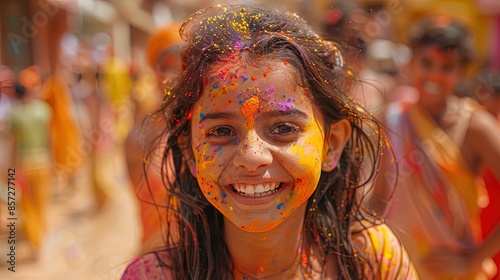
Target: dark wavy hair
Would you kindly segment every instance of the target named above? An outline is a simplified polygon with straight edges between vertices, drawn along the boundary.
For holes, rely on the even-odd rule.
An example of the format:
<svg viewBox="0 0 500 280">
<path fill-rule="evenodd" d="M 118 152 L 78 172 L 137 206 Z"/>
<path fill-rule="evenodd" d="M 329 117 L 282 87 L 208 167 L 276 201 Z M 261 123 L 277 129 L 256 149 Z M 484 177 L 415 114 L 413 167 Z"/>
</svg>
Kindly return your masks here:
<svg viewBox="0 0 500 280">
<path fill-rule="evenodd" d="M 448 15 L 440 14 L 434 14 L 426 17 L 417 22 L 410 30 L 408 38 L 411 48 L 415 50 L 421 47 L 430 46 L 435 46 L 444 51 L 448 51 L 455 50 L 461 62 L 466 65 L 474 59 L 475 53 L 474 39 L 472 34 L 465 24 L 454 18 Z"/>
<path fill-rule="evenodd" d="M 165 206 L 169 216 L 164 235 L 166 247 L 156 253 L 163 256 L 162 262 L 174 271 L 178 279 L 225 279 L 233 273 L 232 258 L 224 240 L 224 224 L 222 214 L 208 202 L 201 192 L 197 180 L 189 173 L 188 160 L 183 157 L 183 149 L 191 149 L 190 135 L 192 108 L 202 94 L 207 74 L 215 64 L 245 57 L 259 65 L 265 65 L 267 59 L 281 59 L 293 66 L 301 78 L 298 82 L 309 90 L 311 100 L 323 114 L 326 124 L 330 124 L 342 119 L 348 119 L 353 130 L 336 168 L 330 172 L 322 172 L 317 188 L 308 202 L 303 231 L 302 252 L 311 252 L 311 247 L 318 254 L 318 258 L 325 266 L 327 257 L 333 257 L 338 264 L 342 279 L 364 279 L 373 277 L 365 274 L 369 265 L 363 258 L 362 252 L 357 252 L 351 243 L 352 224 L 365 218 L 359 189 L 374 179 L 377 170 L 381 148 L 384 144 L 379 124 L 349 97 L 346 86 L 352 77 L 342 71 L 342 59 L 338 47 L 332 42 L 323 40 L 297 15 L 281 10 L 267 10 L 260 7 L 238 6 L 210 7 L 194 14 L 180 29 L 181 36 L 187 43 L 182 53 L 183 71 L 175 85 L 167 92 L 161 108 L 152 117 L 162 117 L 166 123 L 165 132 L 152 144 L 152 150 L 163 144 L 163 159 L 161 163 L 162 178 L 170 196 L 169 201 L 176 201 Z"/>
</svg>

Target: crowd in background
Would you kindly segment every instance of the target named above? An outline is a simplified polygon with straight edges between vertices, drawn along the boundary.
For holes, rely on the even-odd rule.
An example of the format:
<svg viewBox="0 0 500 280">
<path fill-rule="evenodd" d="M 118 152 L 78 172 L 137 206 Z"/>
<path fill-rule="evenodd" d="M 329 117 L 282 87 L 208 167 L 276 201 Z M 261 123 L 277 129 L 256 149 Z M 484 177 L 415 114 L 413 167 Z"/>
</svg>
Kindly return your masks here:
<svg viewBox="0 0 500 280">
<path fill-rule="evenodd" d="M 7 206 L 7 168 L 16 168 L 16 197 L 19 222 L 17 239 L 28 249 L 20 253 L 18 261 L 35 261 L 51 229 L 47 227 L 46 218 L 47 208 L 78 193 L 78 189 L 85 188 L 91 193 L 91 202 L 67 211 L 77 211 L 89 216 L 99 215 L 113 195 L 113 181 L 102 171 L 115 164 L 116 155 L 121 154 L 127 165 L 127 179 L 136 197 L 142 225 L 141 232 L 142 252 L 161 243 L 162 220 L 169 219 L 158 205 L 172 205 L 176 201 L 164 201 L 165 193 L 158 170 L 162 167 L 161 160 L 169 160 L 161 154 L 156 155 L 157 162 L 144 162 L 144 154 L 159 152 L 146 144 L 158 135 L 162 117 L 152 113 L 162 105 L 162 96 L 168 93 L 168 85 L 182 69 L 179 58 L 182 42 L 178 32 L 182 23 L 172 22 L 158 27 L 149 37 L 143 63 L 133 63 L 115 55 L 111 37 L 101 34 L 91 43 L 73 33 L 66 33 L 61 40 L 61 50 L 59 65 L 53 72 L 47 72 L 34 64 L 14 73 L 14 65 L 0 65 L 0 115 L 1 193 L 2 213 Z M 419 101 L 418 89 L 412 82 L 409 67 L 413 52 L 408 44 L 403 44 L 390 36 L 390 25 L 377 33 L 368 33 L 366 27 L 385 7 L 377 9 L 350 1 L 337 0 L 332 2 L 328 10 L 310 21 L 316 23 L 319 33 L 337 42 L 348 72 L 352 72 L 352 97 L 376 117 L 384 120 L 388 104 L 402 101 L 413 104 Z M 487 58 L 479 61 L 473 56 L 453 90 L 456 96 L 470 98 L 497 120 L 495 130 L 500 129 L 500 70 L 497 63 Z M 500 185 L 494 171 L 489 168 L 471 166 L 485 183 L 478 204 L 483 238 L 500 223 Z M 159 176 L 150 176 L 147 183 L 143 175 L 146 170 Z M 500 254 L 496 254 L 495 261 L 500 268 Z M 2 241 L 7 234 L 2 223 Z"/>
</svg>

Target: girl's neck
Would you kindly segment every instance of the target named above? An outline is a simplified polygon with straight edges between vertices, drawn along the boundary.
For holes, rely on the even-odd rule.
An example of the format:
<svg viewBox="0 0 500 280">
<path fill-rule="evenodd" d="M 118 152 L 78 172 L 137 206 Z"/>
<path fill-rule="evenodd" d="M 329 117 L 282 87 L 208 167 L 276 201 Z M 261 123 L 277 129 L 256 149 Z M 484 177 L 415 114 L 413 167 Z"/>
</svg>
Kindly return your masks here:
<svg viewBox="0 0 500 280">
<path fill-rule="evenodd" d="M 244 231 L 237 227 L 227 219 L 225 221 L 225 236 L 227 245 L 233 259 L 235 279 L 292 279 L 298 270 L 302 229 L 305 215 L 306 203 L 301 208 L 297 209 L 296 212 L 277 227 L 269 231 L 253 233 Z M 290 277 L 281 278 L 287 275 Z"/>
</svg>

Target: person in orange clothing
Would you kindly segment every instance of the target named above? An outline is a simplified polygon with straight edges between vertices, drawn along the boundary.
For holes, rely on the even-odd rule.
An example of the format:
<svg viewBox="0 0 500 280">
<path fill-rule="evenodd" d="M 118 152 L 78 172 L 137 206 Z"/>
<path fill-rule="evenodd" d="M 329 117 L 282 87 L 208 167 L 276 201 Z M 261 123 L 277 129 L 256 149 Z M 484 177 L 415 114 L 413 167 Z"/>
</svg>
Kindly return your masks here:
<svg viewBox="0 0 500 280">
<path fill-rule="evenodd" d="M 158 162 L 150 162 L 148 171 L 151 175 L 149 179 L 149 189 L 143 176 L 144 151 L 148 143 L 158 135 L 159 119 L 153 117 L 147 118 L 149 114 L 158 109 L 162 101 L 165 92 L 174 81 L 180 71 L 180 61 L 181 39 L 179 35 L 180 24 L 171 23 L 156 30 L 151 36 L 148 42 L 146 51 L 147 59 L 150 68 L 138 80 L 132 90 L 132 100 L 134 104 L 134 125 L 126 140 L 126 154 L 129 174 L 140 201 L 140 212 L 142 224 L 142 242 L 145 248 L 154 247 L 161 239 L 161 222 L 166 218 L 164 209 L 152 205 L 156 202 L 164 204 L 167 196 L 167 190 L 163 187 Z M 144 122 L 145 118 L 152 122 Z M 155 158 L 162 159 L 161 155 Z"/>
<path fill-rule="evenodd" d="M 71 191 L 71 181 L 77 171 L 82 165 L 84 158 L 78 146 L 81 143 L 82 137 L 77 121 L 75 117 L 73 101 L 71 97 L 70 90 L 66 81 L 59 73 L 54 73 L 44 81 L 41 90 L 41 99 L 48 103 L 52 111 L 52 117 L 50 129 L 50 133 L 51 145 L 54 157 L 57 180 L 57 185 L 56 195 L 62 195 Z"/>
<path fill-rule="evenodd" d="M 477 76 L 475 89 L 472 96 L 493 115 L 498 121 L 500 127 L 500 70 L 491 68 L 485 68 Z M 489 168 L 483 171 L 483 176 L 488 194 L 489 200 L 488 205 L 482 209 L 480 217 L 483 237 L 487 237 L 496 226 L 500 224 L 500 183 Z M 493 259 L 498 269 L 500 267 L 500 252 L 493 257 Z M 500 274 L 497 268 L 497 273 L 490 279 L 500 279 Z"/>
</svg>

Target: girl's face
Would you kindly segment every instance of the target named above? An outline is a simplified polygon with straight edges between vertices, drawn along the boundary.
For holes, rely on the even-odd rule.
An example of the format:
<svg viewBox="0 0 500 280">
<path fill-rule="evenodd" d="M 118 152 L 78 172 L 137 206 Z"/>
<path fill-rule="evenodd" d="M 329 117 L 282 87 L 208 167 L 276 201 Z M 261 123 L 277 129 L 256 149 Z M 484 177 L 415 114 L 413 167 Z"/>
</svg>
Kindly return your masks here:
<svg viewBox="0 0 500 280">
<path fill-rule="evenodd" d="M 463 67 L 459 58 L 454 50 L 444 51 L 437 47 L 431 46 L 425 46 L 417 49 L 412 62 L 412 83 L 420 91 L 420 100 L 425 103 L 432 104 L 436 102 L 442 102 L 448 95 L 452 93 L 462 76 L 463 71 Z"/>
<path fill-rule="evenodd" d="M 293 214 L 295 210 L 304 204 L 315 190 L 320 177 L 325 146 L 325 136 L 321 114 L 310 101 L 309 92 L 297 83 L 294 68 L 285 61 L 272 60 L 255 64 L 242 62 L 238 60 L 217 65 L 204 81 L 204 90 L 202 96 L 193 109 L 191 133 L 195 165 L 191 168 L 205 197 L 228 219 L 244 231 L 260 232 L 272 229 Z"/>
</svg>

